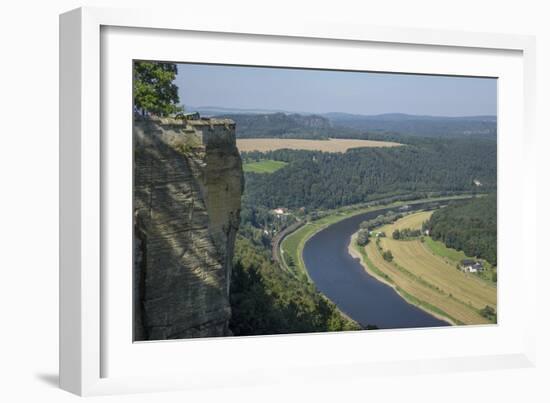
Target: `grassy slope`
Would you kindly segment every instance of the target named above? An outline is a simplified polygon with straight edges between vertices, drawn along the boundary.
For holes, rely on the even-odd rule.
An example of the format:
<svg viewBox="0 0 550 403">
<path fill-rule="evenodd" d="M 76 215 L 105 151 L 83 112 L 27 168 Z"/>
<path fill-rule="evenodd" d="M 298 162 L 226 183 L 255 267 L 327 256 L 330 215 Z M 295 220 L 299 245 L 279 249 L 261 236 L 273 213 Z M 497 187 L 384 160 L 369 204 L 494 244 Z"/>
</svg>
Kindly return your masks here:
<svg viewBox="0 0 550 403">
<path fill-rule="evenodd" d="M 462 251 L 460 251 L 447 247 L 443 242 L 434 240 L 431 237 L 425 236 L 423 246 L 431 253 L 442 258 L 448 263 L 455 266 L 465 259 L 474 259 L 482 262 L 485 269 L 486 270 L 478 275 L 489 283 L 496 284 L 492 278 L 493 274 L 496 273 L 496 267 L 493 267 L 490 263 L 483 259 L 468 256 Z"/>
<path fill-rule="evenodd" d="M 424 239 L 425 241 L 425 245 L 432 253 L 445 259 L 450 263 L 458 263 L 463 260 L 468 258 L 464 252 L 460 251 L 450 248 L 446 247 L 443 242 L 434 240 L 430 237 L 426 236 Z"/>
<path fill-rule="evenodd" d="M 282 168 L 288 164 L 282 161 L 268 160 L 260 160 L 262 161 L 246 163 L 243 165 L 243 169 L 245 172 L 262 173 L 272 173 Z"/>
<path fill-rule="evenodd" d="M 384 274 L 382 279 L 391 284 L 410 302 L 441 317 L 446 317 L 455 323 L 476 324 L 489 323 L 477 311 L 487 305 L 496 307 L 496 288 L 484 281 L 473 275 L 460 272 L 451 264 L 427 250 L 419 239 L 413 240 L 398 241 L 390 238 L 382 238 L 379 245 L 385 250 L 391 250 L 395 260 L 391 263 L 384 260 L 375 241 L 370 242 L 365 249 L 366 255 L 366 263 L 372 273 L 380 277 L 380 272 Z M 415 229 L 420 227 L 423 221 L 428 219 L 430 212 L 413 213 L 393 224 L 380 229 L 390 235 L 395 228 L 408 228 Z"/>
</svg>

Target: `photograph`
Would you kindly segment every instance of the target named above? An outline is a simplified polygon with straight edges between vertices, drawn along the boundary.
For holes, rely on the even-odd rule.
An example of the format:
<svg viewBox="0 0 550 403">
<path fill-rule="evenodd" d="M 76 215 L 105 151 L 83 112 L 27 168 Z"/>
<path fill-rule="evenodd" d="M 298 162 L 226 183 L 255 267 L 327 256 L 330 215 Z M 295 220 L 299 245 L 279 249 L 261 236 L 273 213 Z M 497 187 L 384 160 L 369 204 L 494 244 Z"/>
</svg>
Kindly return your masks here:
<svg viewBox="0 0 550 403">
<path fill-rule="evenodd" d="M 269 66 L 230 65 L 133 59 L 132 73 L 133 157 L 132 213 L 133 233 L 133 277 L 133 342 L 201 338 L 279 335 L 349 331 L 371 331 L 497 324 L 497 102 L 498 78 L 377 71 L 361 71 Z"/>
<path fill-rule="evenodd" d="M 432 0 L 253 2 L 249 0 L 185 2 L 174 0 L 52 1 L 22 0 L 3 4 L 2 123 L 2 304 L 2 403 L 22 403 L 132 403 L 334 403 L 362 399 L 409 403 L 517 402 L 550 403 L 550 320 L 549 271 L 545 251 L 550 243 L 550 117 L 550 26 L 547 2 L 472 1 L 449 4 Z"/>
</svg>

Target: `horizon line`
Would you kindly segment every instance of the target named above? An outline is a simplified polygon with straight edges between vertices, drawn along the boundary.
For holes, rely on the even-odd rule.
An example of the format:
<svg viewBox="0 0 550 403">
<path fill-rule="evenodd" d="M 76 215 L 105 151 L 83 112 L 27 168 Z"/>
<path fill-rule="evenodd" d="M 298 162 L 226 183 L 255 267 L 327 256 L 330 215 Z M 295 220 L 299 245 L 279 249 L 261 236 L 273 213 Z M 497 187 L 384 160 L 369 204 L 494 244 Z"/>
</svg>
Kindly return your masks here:
<svg viewBox="0 0 550 403">
<path fill-rule="evenodd" d="M 247 112 L 253 114 L 285 113 L 286 114 L 317 115 L 341 114 L 346 115 L 370 117 L 376 116 L 393 115 L 401 115 L 419 117 L 457 118 L 478 117 L 492 117 L 497 118 L 498 114 L 484 114 L 450 115 L 426 114 L 417 114 L 404 112 L 390 111 L 392 112 L 370 113 L 354 113 L 338 111 L 320 112 L 297 111 L 278 109 L 265 109 L 260 107 L 256 108 L 226 107 L 209 105 L 197 106 L 189 105 L 188 107 L 192 109 L 213 109 L 243 112 Z"/>
</svg>

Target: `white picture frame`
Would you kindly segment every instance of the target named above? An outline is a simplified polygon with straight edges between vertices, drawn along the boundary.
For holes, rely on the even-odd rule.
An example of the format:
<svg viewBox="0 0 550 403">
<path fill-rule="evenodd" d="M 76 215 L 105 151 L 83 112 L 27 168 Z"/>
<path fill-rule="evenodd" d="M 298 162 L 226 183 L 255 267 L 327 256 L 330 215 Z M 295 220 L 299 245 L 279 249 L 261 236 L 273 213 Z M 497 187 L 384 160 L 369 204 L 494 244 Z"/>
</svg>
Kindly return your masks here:
<svg viewBox="0 0 550 403">
<path fill-rule="evenodd" d="M 527 279 L 536 277 L 537 263 L 533 254 L 527 254 L 527 234 L 536 231 L 535 186 L 534 141 L 535 41 L 530 36 L 374 27 L 310 21 L 297 25 L 281 25 L 279 21 L 254 21 L 234 19 L 217 19 L 205 14 L 182 20 L 176 12 L 82 8 L 60 15 L 60 384 L 63 389 L 81 395 L 126 393 L 276 382 L 290 383 L 305 380 L 340 379 L 384 373 L 392 375 L 431 372 L 527 367 L 535 364 L 535 285 Z M 131 232 L 124 220 L 114 225 L 115 215 L 105 213 L 115 208 L 125 209 L 125 205 L 112 206 L 113 200 L 128 200 L 131 183 L 128 142 L 131 133 L 128 85 L 131 58 L 183 61 L 204 61 L 235 64 L 290 65 L 275 62 L 267 50 L 244 53 L 238 43 L 291 53 L 300 67 L 365 68 L 360 56 L 354 66 L 346 52 L 387 52 L 388 57 L 370 69 L 443 74 L 466 74 L 504 77 L 498 94 L 515 94 L 514 100 L 499 98 L 499 263 L 509 248 L 512 232 L 521 239 L 508 263 L 519 262 L 519 276 L 514 281 L 499 269 L 499 325 L 488 327 L 388 331 L 371 333 L 351 332 L 327 334 L 214 339 L 132 344 L 127 325 L 117 328 L 115 324 L 125 322 L 131 286 L 126 277 L 111 276 L 108 270 L 110 255 L 105 228 L 114 227 L 126 235 L 126 246 L 131 242 Z M 193 60 L 183 60 L 174 47 L 182 35 L 191 35 L 198 44 L 189 47 L 195 54 Z M 329 63 L 316 56 L 312 44 L 344 55 L 342 61 Z M 500 340 L 487 352 L 466 343 L 480 337 Z M 519 208 L 521 216 L 514 228 L 502 220 L 511 208 Z M 397 338 L 404 345 L 390 354 L 383 349 L 384 343 Z M 379 350 L 350 355 L 352 346 L 377 345 Z M 122 294 L 122 304 L 116 305 L 109 296 L 114 287 Z M 519 183 L 521 190 L 502 201 L 501 194 Z M 447 353 L 444 345 L 460 339 L 467 342 Z M 215 55 L 209 47 L 225 42 L 232 45 Z M 401 64 L 414 53 L 423 54 L 423 60 Z M 301 60 L 294 46 L 308 50 L 308 60 Z M 131 46 L 132 37 L 140 35 L 140 51 Z M 505 303 L 514 296 L 522 299 L 515 307 Z M 126 133 L 116 140 L 108 134 L 115 130 Z M 459 62 L 463 56 L 478 60 L 473 64 Z M 420 346 L 415 354 L 408 353 L 405 346 Z M 114 154 L 120 159 L 117 169 L 110 160 Z M 146 369 L 135 370 L 135 361 L 141 362 Z M 323 357 L 315 354 L 320 348 L 329 351 Z M 508 163 L 515 151 L 517 163 Z M 184 353 L 186 360 L 173 359 Z M 335 348 L 345 345 L 339 354 Z"/>
</svg>

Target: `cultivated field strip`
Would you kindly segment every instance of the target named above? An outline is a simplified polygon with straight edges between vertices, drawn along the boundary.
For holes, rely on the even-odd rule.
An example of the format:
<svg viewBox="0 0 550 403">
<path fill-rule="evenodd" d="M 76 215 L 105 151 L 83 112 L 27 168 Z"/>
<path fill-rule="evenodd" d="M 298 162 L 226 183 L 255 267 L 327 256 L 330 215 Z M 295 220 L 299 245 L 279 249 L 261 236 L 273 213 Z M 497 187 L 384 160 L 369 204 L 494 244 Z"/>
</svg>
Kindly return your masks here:
<svg viewBox="0 0 550 403">
<path fill-rule="evenodd" d="M 480 309 L 488 305 L 496 308 L 496 296 L 495 287 L 484 281 L 473 274 L 464 273 L 453 266 L 447 263 L 442 259 L 428 252 L 422 245 L 420 240 L 406 241 L 398 241 L 384 238 L 381 242 L 382 248 L 391 250 L 396 264 L 405 267 L 410 271 L 436 287 L 466 303 L 470 303 L 475 307 Z"/>
<path fill-rule="evenodd" d="M 387 238 L 380 237 L 380 248 L 372 237 L 365 250 L 370 261 L 378 270 L 387 276 L 386 280 L 404 294 L 414 297 L 420 305 L 425 304 L 424 308 L 440 316 L 446 316 L 456 323 L 473 324 L 491 323 L 479 314 L 478 310 L 488 305 L 496 309 L 496 287 L 472 274 L 463 273 L 440 257 L 433 254 L 427 250 L 419 239 L 411 240 L 395 240 L 391 238 L 394 229 L 419 229 L 424 221 L 429 218 L 432 212 L 421 212 L 407 216 L 393 224 L 384 226 L 380 230 L 386 232 Z M 381 250 L 391 250 L 393 257 L 393 261 L 389 262 L 383 259 Z"/>
<path fill-rule="evenodd" d="M 304 150 L 330 152 L 345 152 L 349 149 L 353 148 L 370 147 L 392 147 L 401 146 L 402 144 L 391 142 L 370 140 L 348 139 L 309 140 L 295 139 L 269 138 L 255 138 L 253 139 L 237 139 L 237 147 L 240 152 L 246 152 L 255 151 L 264 152 L 282 149 Z"/>
<path fill-rule="evenodd" d="M 389 276 L 391 285 L 402 291 L 413 296 L 421 302 L 438 308 L 444 314 L 436 315 L 446 319 L 450 319 L 456 324 L 485 324 L 490 322 L 481 316 L 473 309 L 465 305 L 451 296 L 447 294 L 435 290 L 407 274 L 405 274 L 393 264 L 385 261 L 374 243 L 370 243 L 366 249 L 367 255 L 371 261 L 380 271 Z M 427 310 L 433 313 L 432 309 Z M 426 307 L 419 304 L 420 307 Z"/>
<path fill-rule="evenodd" d="M 406 216 L 392 224 L 384 227 L 380 231 L 391 230 L 392 231 L 396 229 L 402 230 L 407 228 L 412 229 L 421 229 L 423 223 L 429 219 L 434 211 L 423 211 L 416 213 L 410 214 Z M 388 233 L 388 236 L 391 236 L 391 233 Z"/>
</svg>

